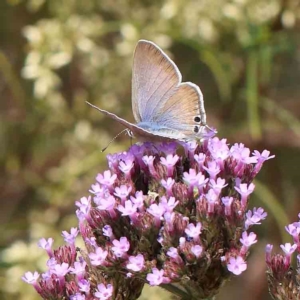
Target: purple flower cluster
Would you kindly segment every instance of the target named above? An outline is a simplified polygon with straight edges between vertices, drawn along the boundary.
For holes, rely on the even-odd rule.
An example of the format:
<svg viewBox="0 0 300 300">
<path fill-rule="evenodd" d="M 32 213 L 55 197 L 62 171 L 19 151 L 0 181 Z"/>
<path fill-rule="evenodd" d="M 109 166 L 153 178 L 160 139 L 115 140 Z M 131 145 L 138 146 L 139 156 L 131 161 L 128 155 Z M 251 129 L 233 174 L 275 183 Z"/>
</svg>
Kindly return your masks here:
<svg viewBox="0 0 300 300">
<path fill-rule="evenodd" d="M 266 254 L 267 272 L 269 288 L 270 293 L 274 299 L 280 299 L 299 300 L 300 280 L 300 213 L 299 216 L 299 221 L 292 223 L 285 227 L 286 231 L 292 236 L 293 240 L 293 244 L 289 243 L 284 243 L 286 244 L 280 246 L 284 254 L 278 254 L 272 255 L 273 245 L 269 244 L 266 247 Z M 297 253 L 297 266 L 295 271 L 291 265 L 291 260 L 292 254 L 296 251 Z"/>
<path fill-rule="evenodd" d="M 205 141 L 200 145 L 195 142 L 177 144 L 171 143 L 134 145 L 126 152 L 107 156 L 109 169 L 98 175 L 90 190 L 91 196 L 85 197 L 76 202 L 80 233 L 85 243 L 86 249 L 76 249 L 74 241 L 79 230 L 72 228 L 70 233 L 62 232 L 67 245 L 52 251 L 52 239 L 41 240 L 39 244 L 49 254 L 48 271 L 42 274 L 27 272 L 23 279 L 33 285 L 42 298 L 47 299 L 100 299 L 114 299 L 121 295 L 123 299 L 137 299 L 145 283 L 152 285 L 162 285 L 172 293 L 192 299 L 201 299 L 214 296 L 224 281 L 232 274 L 238 275 L 247 269 L 246 258 L 251 245 L 257 242 L 256 234 L 246 231 L 252 226 L 260 223 L 267 215 L 261 207 L 248 210 L 248 200 L 255 187 L 252 182 L 266 160 L 272 158 L 266 150 L 261 153 L 255 150 L 251 157 L 250 150 L 241 143 L 228 147 L 225 139 L 214 137 Z"/>
</svg>

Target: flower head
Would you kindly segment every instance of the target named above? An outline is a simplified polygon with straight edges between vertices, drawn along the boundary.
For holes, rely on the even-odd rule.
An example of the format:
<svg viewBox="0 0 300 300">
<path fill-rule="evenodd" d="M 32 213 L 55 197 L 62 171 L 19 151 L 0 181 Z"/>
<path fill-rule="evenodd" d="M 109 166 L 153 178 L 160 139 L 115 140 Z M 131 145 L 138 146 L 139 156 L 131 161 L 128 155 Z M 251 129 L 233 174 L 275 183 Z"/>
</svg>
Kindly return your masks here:
<svg viewBox="0 0 300 300">
<path fill-rule="evenodd" d="M 67 244 L 52 251 L 52 240 L 41 240 L 40 245 L 49 253 L 48 270 L 39 276 L 35 273 L 25 273 L 23 280 L 32 283 L 43 299 L 107 299 L 120 298 L 124 293 L 133 299 L 138 298 L 146 281 L 151 285 L 175 285 L 185 290 L 186 278 L 190 281 L 189 291 L 200 299 L 213 297 L 230 274 L 240 275 L 247 267 L 246 259 L 250 246 L 256 243 L 257 239 L 255 233 L 247 233 L 248 228 L 255 224 L 259 224 L 267 216 L 262 208 L 248 210 L 249 198 L 254 189 L 253 181 L 253 171 L 257 163 L 261 162 L 263 158 L 249 156 L 250 150 L 240 143 L 230 148 L 225 139 L 221 140 L 216 137 L 205 141 L 200 145 L 195 141 L 180 144 L 184 147 L 185 154 L 181 156 L 177 143 L 171 143 L 134 145 L 126 152 L 108 155 L 108 163 L 109 169 L 98 174 L 90 189 L 92 196 L 82 197 L 77 203 L 78 229 L 72 227 L 71 232 L 63 231 L 63 236 Z M 75 240 L 78 230 L 85 243 L 85 247 L 75 248 Z M 291 251 L 294 247 L 283 249 Z M 208 288 L 207 282 L 211 283 Z"/>
</svg>

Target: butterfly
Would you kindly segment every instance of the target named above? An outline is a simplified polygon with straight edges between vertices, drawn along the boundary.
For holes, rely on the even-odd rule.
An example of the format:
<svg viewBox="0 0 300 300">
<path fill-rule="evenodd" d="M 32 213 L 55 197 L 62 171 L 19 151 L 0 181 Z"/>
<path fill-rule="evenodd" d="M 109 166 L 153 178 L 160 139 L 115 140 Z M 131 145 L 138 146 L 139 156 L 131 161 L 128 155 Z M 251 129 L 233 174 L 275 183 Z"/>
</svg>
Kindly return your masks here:
<svg viewBox="0 0 300 300">
<path fill-rule="evenodd" d="M 204 139 L 217 133 L 206 125 L 206 115 L 204 105 L 203 96 L 199 87 L 191 82 L 182 82 L 182 76 L 177 66 L 160 47 L 151 41 L 143 40 L 139 40 L 135 49 L 133 60 L 132 83 L 132 108 L 134 117 L 136 124 L 131 123 L 121 118 L 114 114 L 99 108 L 87 102 L 90 105 L 111 118 L 117 121 L 129 129 L 132 135 L 143 141 L 161 142 L 162 141 L 185 141 L 197 139 Z"/>
</svg>

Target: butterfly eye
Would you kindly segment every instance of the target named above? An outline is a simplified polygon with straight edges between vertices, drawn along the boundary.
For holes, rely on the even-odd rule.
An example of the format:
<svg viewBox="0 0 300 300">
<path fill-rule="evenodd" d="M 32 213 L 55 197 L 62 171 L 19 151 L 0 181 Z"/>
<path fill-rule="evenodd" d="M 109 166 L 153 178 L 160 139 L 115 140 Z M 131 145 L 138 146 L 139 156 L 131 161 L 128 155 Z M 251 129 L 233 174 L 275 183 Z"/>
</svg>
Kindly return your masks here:
<svg viewBox="0 0 300 300">
<path fill-rule="evenodd" d="M 194 128 L 194 132 L 197 133 L 199 132 L 199 126 L 195 126 Z"/>
<path fill-rule="evenodd" d="M 199 116 L 195 116 L 197 117 L 194 117 L 194 121 L 197 123 L 200 123 L 201 119 Z"/>
</svg>

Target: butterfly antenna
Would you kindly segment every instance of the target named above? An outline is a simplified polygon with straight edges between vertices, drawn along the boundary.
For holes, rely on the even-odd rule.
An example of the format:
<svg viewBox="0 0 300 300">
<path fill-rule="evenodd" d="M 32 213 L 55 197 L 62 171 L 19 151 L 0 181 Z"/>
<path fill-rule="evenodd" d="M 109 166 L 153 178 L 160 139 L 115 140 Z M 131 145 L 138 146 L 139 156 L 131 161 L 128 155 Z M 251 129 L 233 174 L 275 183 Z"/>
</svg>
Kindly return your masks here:
<svg viewBox="0 0 300 300">
<path fill-rule="evenodd" d="M 114 140 L 118 137 L 124 132 L 126 132 L 129 136 L 131 138 L 131 142 L 132 144 L 133 133 L 127 128 L 126 128 L 123 130 L 114 137 L 107 145 L 107 146 L 102 149 L 101 152 L 104 152 Z M 87 104 L 96 109 L 100 111 L 102 110 L 100 109 L 96 106 L 87 101 L 85 101 Z"/>
<path fill-rule="evenodd" d="M 96 109 L 98 110 L 100 109 L 96 106 L 87 101 L 85 101 L 87 104 Z"/>
<path fill-rule="evenodd" d="M 122 133 L 127 132 L 129 135 L 130 136 L 132 137 L 133 136 L 129 134 L 130 130 L 126 128 L 119 133 L 111 140 L 109 142 L 106 147 L 105 147 L 100 151 L 103 152 L 104 152 L 115 139 L 119 137 Z"/>
</svg>

